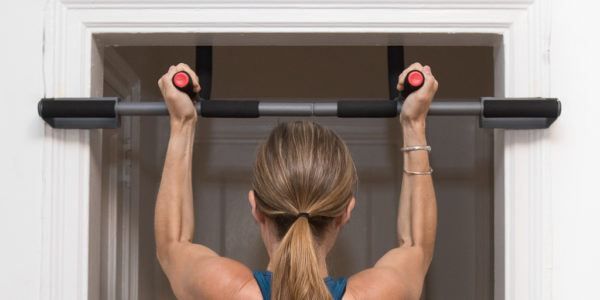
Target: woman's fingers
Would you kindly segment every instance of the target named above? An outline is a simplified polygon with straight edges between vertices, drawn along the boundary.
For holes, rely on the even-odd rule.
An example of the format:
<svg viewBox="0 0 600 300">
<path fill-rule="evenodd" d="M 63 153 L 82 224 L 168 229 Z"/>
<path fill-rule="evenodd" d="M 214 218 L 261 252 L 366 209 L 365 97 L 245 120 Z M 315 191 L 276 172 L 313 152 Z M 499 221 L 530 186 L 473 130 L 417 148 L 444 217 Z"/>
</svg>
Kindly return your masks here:
<svg viewBox="0 0 600 300">
<path fill-rule="evenodd" d="M 188 72 L 190 74 L 192 82 L 199 88 L 197 78 L 191 68 L 184 64 L 180 64 L 176 66 L 172 64 L 168 69 L 168 70 L 158 81 L 158 85 L 164 98 L 164 100 L 167 106 L 171 120 L 191 120 L 197 118 L 197 112 L 192 102 L 190 101 L 188 96 L 177 89 L 173 83 L 173 77 L 177 72 L 184 71 Z"/>
<path fill-rule="evenodd" d="M 427 65 L 423 67 L 422 71 L 425 77 L 425 81 L 423 85 L 423 87 L 425 87 L 427 89 L 435 88 L 437 82 L 435 78 L 432 73 L 431 67 Z"/>
<path fill-rule="evenodd" d="M 397 88 L 401 92 L 404 88 L 404 82 L 408 73 L 414 70 L 417 70 L 422 72 L 424 76 L 424 81 L 423 86 L 418 90 L 428 91 L 430 90 L 437 91 L 438 83 L 432 73 L 431 67 L 427 65 L 424 66 L 417 62 L 412 64 L 402 72 L 399 76 Z"/>
<path fill-rule="evenodd" d="M 432 70 L 430 66 L 427 65 L 423 67 L 423 73 L 425 77 L 425 82 L 423 86 L 424 90 L 426 91 L 430 91 L 434 93 L 437 91 L 439 84 L 432 72 Z"/>
<path fill-rule="evenodd" d="M 162 75 L 158 82 L 159 87 L 164 90 L 165 89 L 171 85 L 172 87 L 172 83 L 171 79 L 175 73 L 174 70 L 175 70 L 175 66 L 171 65 L 165 74 Z"/>
</svg>

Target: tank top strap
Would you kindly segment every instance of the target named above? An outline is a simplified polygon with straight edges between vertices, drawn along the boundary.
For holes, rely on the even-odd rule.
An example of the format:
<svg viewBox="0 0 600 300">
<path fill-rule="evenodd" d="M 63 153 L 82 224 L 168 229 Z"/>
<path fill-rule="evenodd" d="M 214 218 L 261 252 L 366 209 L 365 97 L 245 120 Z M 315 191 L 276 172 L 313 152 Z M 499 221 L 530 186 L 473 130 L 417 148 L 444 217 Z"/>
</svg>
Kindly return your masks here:
<svg viewBox="0 0 600 300">
<path fill-rule="evenodd" d="M 327 277 L 326 279 L 325 277 L 325 282 L 334 300 L 341 300 L 345 292 L 347 283 L 347 278 L 343 277 L 342 277 L 335 279 L 331 277 Z"/>
<path fill-rule="evenodd" d="M 254 278 L 255 278 L 259 286 L 262 295 L 264 300 L 270 300 L 271 298 L 271 272 L 265 271 L 253 271 Z"/>
</svg>

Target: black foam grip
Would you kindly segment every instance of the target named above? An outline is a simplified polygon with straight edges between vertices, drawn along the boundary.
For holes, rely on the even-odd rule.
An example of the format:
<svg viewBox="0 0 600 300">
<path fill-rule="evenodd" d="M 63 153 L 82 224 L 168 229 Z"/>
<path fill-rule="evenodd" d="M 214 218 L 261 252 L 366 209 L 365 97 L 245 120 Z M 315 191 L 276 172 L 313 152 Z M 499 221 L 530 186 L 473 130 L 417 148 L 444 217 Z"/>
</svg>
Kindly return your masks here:
<svg viewBox="0 0 600 300">
<path fill-rule="evenodd" d="M 556 99 L 548 99 L 540 100 L 524 99 L 522 100 L 485 100 L 483 103 L 483 116 L 489 118 L 557 118 L 560 114 L 560 102 Z"/>
<path fill-rule="evenodd" d="M 397 101 L 378 101 L 346 100 L 346 101 L 337 101 L 337 116 L 343 118 L 370 118 L 393 117 L 398 116 Z"/>
<path fill-rule="evenodd" d="M 81 100 L 75 99 L 65 100 L 50 98 L 43 98 L 38 104 L 38 112 L 41 118 L 111 118 L 115 117 L 115 105 L 117 101 L 113 100 L 99 100 L 87 98 L 87 100 Z"/>
<path fill-rule="evenodd" d="M 258 101 L 241 101 L 219 100 L 216 101 L 212 100 L 202 100 L 200 106 L 200 112 L 201 116 L 206 117 L 235 118 L 259 118 Z"/>
</svg>

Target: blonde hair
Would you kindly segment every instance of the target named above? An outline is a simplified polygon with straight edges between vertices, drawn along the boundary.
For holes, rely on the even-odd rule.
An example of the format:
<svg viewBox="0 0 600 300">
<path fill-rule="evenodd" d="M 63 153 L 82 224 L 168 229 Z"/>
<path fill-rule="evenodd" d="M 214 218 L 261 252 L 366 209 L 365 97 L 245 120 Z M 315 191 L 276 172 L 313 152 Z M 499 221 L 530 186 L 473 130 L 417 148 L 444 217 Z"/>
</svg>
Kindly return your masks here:
<svg viewBox="0 0 600 300">
<path fill-rule="evenodd" d="M 331 130 L 309 121 L 295 121 L 280 124 L 274 128 L 265 142 L 259 146 L 254 171 L 252 187 L 255 194 L 257 209 L 274 221 L 277 227 L 280 244 L 273 258 L 272 299 L 332 299 L 323 279 L 320 275 L 316 248 L 324 232 L 335 218 L 343 214 L 353 195 L 353 189 L 357 181 L 356 169 L 348 148 L 338 135 Z M 308 217 L 296 217 L 301 213 L 308 213 Z"/>
</svg>

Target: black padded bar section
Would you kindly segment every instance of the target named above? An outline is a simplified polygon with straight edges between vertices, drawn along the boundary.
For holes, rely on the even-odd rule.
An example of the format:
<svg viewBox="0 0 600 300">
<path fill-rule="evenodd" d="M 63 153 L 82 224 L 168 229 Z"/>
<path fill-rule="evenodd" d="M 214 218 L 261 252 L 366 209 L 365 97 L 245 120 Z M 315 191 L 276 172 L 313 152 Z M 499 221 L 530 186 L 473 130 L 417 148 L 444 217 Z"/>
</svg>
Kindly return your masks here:
<svg viewBox="0 0 600 300">
<path fill-rule="evenodd" d="M 345 101 L 337 101 L 337 116 L 343 118 L 371 118 L 390 117 L 394 117 L 398 115 L 398 101 L 374 101 L 349 100 Z"/>
<path fill-rule="evenodd" d="M 483 116 L 486 118 L 557 118 L 560 114 L 560 102 L 556 99 L 517 99 L 505 100 L 497 99 L 495 100 L 483 98 Z"/>
<path fill-rule="evenodd" d="M 259 101 L 239 101 L 223 100 L 219 101 L 203 100 L 199 102 L 200 104 L 200 112 L 201 116 L 205 117 L 228 118 L 257 118 L 260 116 L 258 107 L 259 105 Z"/>
<path fill-rule="evenodd" d="M 391 99 L 396 99 L 400 94 L 397 89 L 398 78 L 404 68 L 404 51 L 403 46 L 388 46 L 387 49 L 388 75 L 389 97 Z"/>
<path fill-rule="evenodd" d="M 108 98 L 70 98 L 69 100 L 49 98 L 43 98 L 38 104 L 38 114 L 43 118 L 115 118 L 115 106 L 117 102 L 117 98 L 112 99 Z"/>
<path fill-rule="evenodd" d="M 199 93 L 199 97 L 203 99 L 210 99 L 211 95 L 212 85 L 212 46 L 196 46 L 196 62 L 195 71 L 199 78 L 199 83 L 201 87 L 201 91 Z"/>
</svg>

